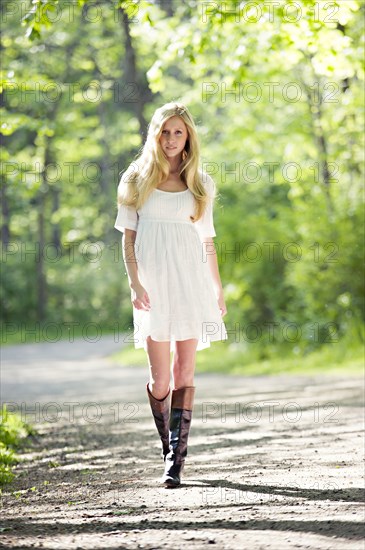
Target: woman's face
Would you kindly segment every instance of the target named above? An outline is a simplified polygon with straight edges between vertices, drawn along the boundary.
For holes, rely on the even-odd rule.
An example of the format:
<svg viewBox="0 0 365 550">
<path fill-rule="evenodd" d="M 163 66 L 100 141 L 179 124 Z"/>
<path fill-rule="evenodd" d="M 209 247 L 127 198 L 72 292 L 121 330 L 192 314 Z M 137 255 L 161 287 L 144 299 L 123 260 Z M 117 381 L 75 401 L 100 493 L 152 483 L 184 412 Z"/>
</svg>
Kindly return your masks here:
<svg viewBox="0 0 365 550">
<path fill-rule="evenodd" d="M 185 146 L 186 141 L 188 137 L 188 134 L 186 126 L 183 120 L 178 116 L 173 116 L 164 123 L 159 141 L 162 148 L 165 154 L 168 158 L 172 158 L 181 154 Z"/>
</svg>

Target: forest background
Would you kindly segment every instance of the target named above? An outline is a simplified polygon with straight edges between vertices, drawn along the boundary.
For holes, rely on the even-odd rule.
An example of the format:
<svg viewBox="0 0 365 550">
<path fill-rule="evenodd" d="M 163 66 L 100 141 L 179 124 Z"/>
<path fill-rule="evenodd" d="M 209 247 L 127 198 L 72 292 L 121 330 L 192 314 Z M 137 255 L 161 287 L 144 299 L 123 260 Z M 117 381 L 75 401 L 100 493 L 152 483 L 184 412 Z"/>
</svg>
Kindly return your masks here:
<svg viewBox="0 0 365 550">
<path fill-rule="evenodd" d="M 120 175 L 139 153 L 154 109 L 173 99 L 187 104 L 196 122 L 201 142 L 201 167 L 211 175 L 219 188 L 214 210 L 215 242 L 228 313 L 224 318 L 230 339 L 198 354 L 198 368 L 251 373 L 298 369 L 359 368 L 364 339 L 363 245 L 364 241 L 363 87 L 364 3 L 357 1 L 265 1 L 261 2 L 141 1 L 43 1 L 2 3 L 1 174 L 2 222 L 2 343 L 72 340 L 78 335 L 92 342 L 109 333 L 128 343 L 123 357 L 131 362 L 146 361 L 134 348 L 131 297 L 122 257 L 121 234 L 113 227 L 117 213 L 116 193 Z"/>
</svg>

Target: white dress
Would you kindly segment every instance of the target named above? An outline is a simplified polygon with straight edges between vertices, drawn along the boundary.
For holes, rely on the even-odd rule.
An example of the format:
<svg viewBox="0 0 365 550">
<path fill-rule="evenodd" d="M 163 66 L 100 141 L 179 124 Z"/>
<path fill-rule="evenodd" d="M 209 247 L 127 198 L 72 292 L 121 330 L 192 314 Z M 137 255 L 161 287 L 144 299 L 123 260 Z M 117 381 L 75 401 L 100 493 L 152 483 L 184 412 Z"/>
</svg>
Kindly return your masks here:
<svg viewBox="0 0 365 550">
<path fill-rule="evenodd" d="M 119 206 L 114 227 L 123 233 L 126 228 L 136 230 L 135 251 L 139 280 L 148 293 L 151 307 L 149 311 L 133 308 L 134 335 L 133 339 L 135 348 L 144 348 L 147 352 L 146 339 L 149 334 L 154 341 L 170 341 L 174 351 L 176 341 L 194 338 L 198 339 L 197 351 L 210 347 L 212 341 L 224 340 L 228 338 L 215 293 L 207 257 L 204 253 L 203 238 L 216 236 L 213 221 L 213 200 L 209 199 L 207 208 L 202 218 L 193 224 L 189 217 L 194 214 L 195 201 L 190 189 L 178 192 L 169 192 L 155 189 L 138 212 L 133 207 Z M 214 183 L 210 176 L 203 174 L 202 180 L 210 197 Z"/>
</svg>

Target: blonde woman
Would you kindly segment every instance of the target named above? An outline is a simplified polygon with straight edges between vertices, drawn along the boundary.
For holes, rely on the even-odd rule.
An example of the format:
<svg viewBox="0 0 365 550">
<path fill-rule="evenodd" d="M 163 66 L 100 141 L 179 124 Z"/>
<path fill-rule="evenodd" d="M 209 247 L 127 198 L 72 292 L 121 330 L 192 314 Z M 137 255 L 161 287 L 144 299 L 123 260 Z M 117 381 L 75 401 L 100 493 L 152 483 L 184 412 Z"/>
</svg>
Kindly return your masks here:
<svg viewBox="0 0 365 550">
<path fill-rule="evenodd" d="M 133 306 L 134 340 L 135 348 L 144 348 L 148 357 L 150 377 L 146 389 L 155 423 L 162 443 L 162 454 L 166 468 L 160 482 L 167 487 L 180 486 L 187 449 L 195 393 L 194 378 L 196 351 L 209 347 L 211 342 L 228 339 L 223 317 L 227 313 L 213 240 L 216 235 L 213 223 L 213 203 L 216 195 L 214 180 L 199 168 L 200 158 L 198 137 L 193 118 L 184 104 L 172 102 L 164 105 L 156 110 L 149 125 L 147 138 L 140 155 L 122 175 L 118 188 L 118 213 L 114 227 L 123 233 L 122 242 L 123 258 L 127 272 Z M 170 387 L 171 370 L 170 365 L 171 346 L 173 351 L 172 372 L 173 386 Z"/>
</svg>

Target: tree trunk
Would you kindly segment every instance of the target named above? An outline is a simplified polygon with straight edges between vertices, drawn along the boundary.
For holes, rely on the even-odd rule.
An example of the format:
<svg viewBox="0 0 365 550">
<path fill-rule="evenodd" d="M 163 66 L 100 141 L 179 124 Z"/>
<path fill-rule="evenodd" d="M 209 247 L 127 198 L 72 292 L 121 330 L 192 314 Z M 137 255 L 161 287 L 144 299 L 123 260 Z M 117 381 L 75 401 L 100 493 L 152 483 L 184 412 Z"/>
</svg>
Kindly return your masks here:
<svg viewBox="0 0 365 550">
<path fill-rule="evenodd" d="M 57 248 L 61 249 L 61 243 L 60 228 L 58 223 L 53 223 L 52 228 L 52 242 Z M 57 186 L 53 186 L 52 189 L 52 213 L 57 211 L 59 209 L 60 201 L 60 191 Z"/>
<path fill-rule="evenodd" d="M 42 322 L 45 318 L 47 294 L 46 289 L 46 282 L 44 261 L 45 241 L 44 215 L 45 205 L 45 194 L 41 189 L 37 198 L 38 212 L 38 241 L 40 253 L 37 261 L 36 259 L 37 286 L 37 321 Z M 45 179 L 45 175 L 43 171 L 42 178 L 42 187 Z"/>
<path fill-rule="evenodd" d="M 139 122 L 141 136 L 143 141 L 145 140 L 147 133 L 147 126 L 148 126 L 143 113 L 145 104 L 151 100 L 152 94 L 148 86 L 147 80 L 138 74 L 136 62 L 136 57 L 130 32 L 130 24 L 127 13 L 121 8 L 122 12 L 122 18 L 124 34 L 125 55 L 124 64 L 124 84 L 130 84 L 136 88 L 136 93 L 133 92 L 133 97 L 136 100 L 131 103 L 134 111 Z"/>
<path fill-rule="evenodd" d="M 7 184 L 5 176 L 1 176 L 1 205 L 2 213 L 1 236 L 1 241 L 5 250 L 8 248 L 10 240 L 10 230 L 9 226 L 10 222 L 10 216 L 8 203 L 7 198 Z M 1 147 L 3 147 L 3 143 L 1 139 L 0 141 Z"/>
<path fill-rule="evenodd" d="M 318 158 L 320 169 L 321 181 L 325 196 L 328 218 L 332 219 L 334 211 L 332 198 L 331 195 L 331 176 L 329 168 L 327 139 L 322 125 L 322 108 L 323 98 L 321 92 L 318 93 L 318 101 L 313 101 L 313 94 L 311 89 L 299 74 L 298 78 L 302 84 L 306 94 L 308 105 L 308 109 L 312 126 L 314 138 L 316 142 L 318 151 Z M 309 56 L 309 63 L 311 60 Z M 318 76 L 316 78 L 320 80 Z"/>
<path fill-rule="evenodd" d="M 2 169 L 1 178 L 1 208 L 2 212 L 1 235 L 1 241 L 3 245 L 5 250 L 7 249 L 10 241 L 10 214 L 8 202 L 7 197 L 7 186 L 6 175 Z M 5 151 L 6 147 L 7 137 L 0 133 L 0 146 L 1 150 Z M 4 89 L 0 94 L 0 108 L 3 109 L 5 108 L 5 102 Z M 0 43 L 0 56 L 4 47 Z"/>
</svg>

